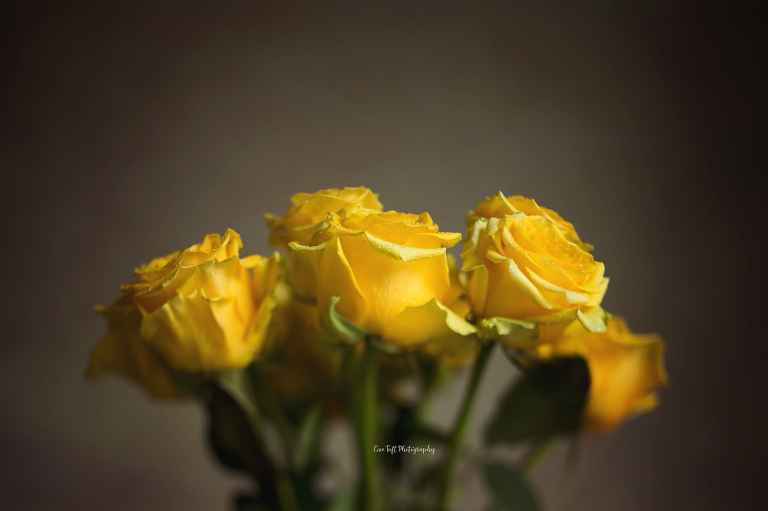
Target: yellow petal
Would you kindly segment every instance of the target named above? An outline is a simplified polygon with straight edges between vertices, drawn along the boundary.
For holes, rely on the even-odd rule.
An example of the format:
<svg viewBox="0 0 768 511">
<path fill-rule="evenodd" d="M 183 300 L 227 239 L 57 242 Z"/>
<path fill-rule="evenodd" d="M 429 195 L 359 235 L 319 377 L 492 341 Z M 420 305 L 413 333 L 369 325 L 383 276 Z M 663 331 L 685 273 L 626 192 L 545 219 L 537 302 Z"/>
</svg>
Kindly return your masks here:
<svg viewBox="0 0 768 511">
<path fill-rule="evenodd" d="M 610 431 L 631 414 L 649 409 L 656 401 L 655 390 L 666 384 L 667 378 L 663 365 L 663 342 L 658 335 L 637 335 L 630 332 L 623 319 L 613 317 L 604 333 L 588 333 L 579 322 L 574 322 L 563 335 L 552 343 L 553 355 L 578 354 L 587 360 L 590 370 L 592 382 L 585 419 L 585 429 L 595 432 Z"/>
<path fill-rule="evenodd" d="M 436 248 L 432 249 L 411 247 L 385 241 L 377 237 L 367 233 L 362 234 L 367 238 L 368 242 L 375 251 L 406 262 L 440 256 L 445 254 L 445 248 Z"/>
<path fill-rule="evenodd" d="M 474 335 L 477 331 L 475 327 L 433 298 L 422 306 L 408 307 L 401 313 L 385 324 L 381 337 L 384 341 L 403 348 L 413 348 L 422 347 L 430 354 L 441 358 L 452 364 L 464 363 L 474 357 L 479 346 L 479 342 Z"/>
<path fill-rule="evenodd" d="M 367 316 L 367 303 L 358 285 L 357 278 L 353 272 L 339 238 L 334 238 L 322 244 L 312 247 L 291 243 L 293 268 L 290 279 L 291 284 L 300 296 L 315 299 L 320 310 L 325 310 L 330 303 L 332 298 L 337 295 L 341 296 L 341 300 L 336 309 L 337 313 L 354 324 L 359 326 Z"/>
<path fill-rule="evenodd" d="M 484 218 L 488 219 L 493 217 L 502 218 L 507 215 L 513 215 L 517 213 L 523 213 L 528 216 L 540 216 L 546 218 L 554 223 L 560 232 L 572 242 L 578 245 L 582 250 L 589 251 L 593 249 L 591 245 L 581 242 L 572 224 L 566 221 L 556 212 L 538 205 L 535 200 L 520 196 L 506 197 L 501 191 L 494 196 L 486 199 L 483 203 L 479 204 L 475 212 L 470 212 L 467 219 L 468 225 L 472 225 L 477 219 Z"/>
<path fill-rule="evenodd" d="M 303 245 L 308 245 L 321 224 L 326 218 L 328 214 L 356 207 L 361 207 L 378 211 L 382 210 L 382 205 L 378 200 L 378 196 L 365 187 L 356 188 L 332 189 L 321 190 L 313 194 L 303 193 L 295 194 L 291 200 L 293 205 L 288 207 L 284 216 L 280 217 L 269 214 L 265 215 L 268 224 L 272 232 L 269 243 L 276 247 L 281 246 L 287 248 L 289 242 L 296 242 Z"/>
<path fill-rule="evenodd" d="M 326 310 L 333 296 L 341 297 L 335 310 L 340 317 L 359 328 L 377 335 L 382 332 L 387 322 L 408 307 L 423 305 L 433 298 L 453 302 L 463 294 L 462 286 L 453 285 L 445 247 L 458 242 L 462 236 L 458 233 L 442 233 L 427 213 L 416 215 L 393 212 L 381 212 L 358 206 L 329 214 L 321 229 L 311 238 L 310 245 L 290 244 L 292 260 L 295 262 L 290 279 L 299 297 L 315 299 L 320 310 Z"/>
<path fill-rule="evenodd" d="M 117 372 L 143 387 L 152 396 L 159 399 L 169 399 L 182 397 L 174 385 L 168 370 L 156 353 L 139 335 L 141 316 L 137 310 L 124 308 L 116 310 L 106 307 L 99 310 L 110 319 L 110 329 L 93 350 L 87 372 L 88 378 L 97 378 L 112 372 Z"/>
<path fill-rule="evenodd" d="M 177 369 L 194 372 L 209 372 L 243 367 L 251 361 L 261 346 L 261 338 L 246 336 L 249 326 L 240 319 L 235 297 L 207 298 L 201 289 L 186 296 L 177 296 L 143 319 L 141 327 L 141 335 L 161 353 L 171 366 Z"/>
<path fill-rule="evenodd" d="M 339 238 L 350 267 L 354 273 L 361 293 L 368 305 L 367 313 L 362 322 L 357 322 L 346 316 L 340 307 L 340 314 L 359 326 L 374 333 L 381 332 L 387 321 L 403 311 L 406 307 L 423 305 L 434 297 L 442 298 L 449 294 L 451 288 L 448 265 L 445 255 L 441 255 L 406 261 L 386 251 L 380 251 L 371 244 L 367 236 L 344 236 Z M 327 286 L 334 286 L 334 282 L 329 282 Z M 336 292 L 342 295 L 342 305 L 345 294 Z"/>
</svg>

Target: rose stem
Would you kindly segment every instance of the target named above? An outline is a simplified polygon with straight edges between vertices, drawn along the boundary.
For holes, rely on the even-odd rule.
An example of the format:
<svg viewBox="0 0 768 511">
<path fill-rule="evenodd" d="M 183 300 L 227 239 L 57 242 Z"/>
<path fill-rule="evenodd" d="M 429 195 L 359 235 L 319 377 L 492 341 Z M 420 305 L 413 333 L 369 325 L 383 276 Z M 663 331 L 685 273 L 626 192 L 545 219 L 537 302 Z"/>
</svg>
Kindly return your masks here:
<svg viewBox="0 0 768 511">
<path fill-rule="evenodd" d="M 266 382 L 260 370 L 257 368 L 251 372 L 251 377 L 255 391 L 257 393 L 261 403 L 264 407 L 267 415 L 273 422 L 278 433 L 281 442 L 286 463 L 290 471 L 292 471 L 294 458 L 293 449 L 292 427 L 281 406 L 269 386 Z"/>
<path fill-rule="evenodd" d="M 375 511 L 380 508 L 381 498 L 381 492 L 376 455 L 373 450 L 376 443 L 378 424 L 377 381 L 378 377 L 377 354 L 371 343 L 370 339 L 366 338 L 360 367 L 361 391 L 356 412 L 361 467 L 363 471 L 363 502 L 365 511 Z"/>
<path fill-rule="evenodd" d="M 447 509 L 450 480 L 458 452 L 467 430 L 470 414 L 479 384 L 495 344 L 494 342 L 487 342 L 482 348 L 474 364 L 470 380 L 458 418 L 450 440 L 448 456 L 441 474 L 438 490 L 438 510 L 443 511 Z"/>
<path fill-rule="evenodd" d="M 538 441 L 526 455 L 520 464 L 520 471 L 524 474 L 531 475 L 535 469 L 546 456 L 549 452 L 554 444 L 555 444 L 554 437 L 550 437 Z"/>
<path fill-rule="evenodd" d="M 275 480 L 276 494 L 282 511 L 300 511 L 294 481 L 294 455 L 290 424 L 281 407 L 258 367 L 254 365 L 250 373 L 252 385 L 267 413 L 274 423 L 281 441 L 286 467 L 288 473 L 277 473 Z"/>
</svg>

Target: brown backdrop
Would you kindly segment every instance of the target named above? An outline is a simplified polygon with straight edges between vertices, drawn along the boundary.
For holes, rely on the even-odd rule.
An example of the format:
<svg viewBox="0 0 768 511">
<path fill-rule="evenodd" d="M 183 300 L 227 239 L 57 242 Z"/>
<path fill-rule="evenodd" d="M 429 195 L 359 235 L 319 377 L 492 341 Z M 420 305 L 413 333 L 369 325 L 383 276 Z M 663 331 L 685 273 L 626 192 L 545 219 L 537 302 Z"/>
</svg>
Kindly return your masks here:
<svg viewBox="0 0 768 511">
<path fill-rule="evenodd" d="M 4 510 L 158 510 L 223 509 L 230 490 L 243 482 L 215 468 L 202 441 L 201 410 L 190 404 L 158 406 L 119 378 L 88 384 L 82 377 L 90 350 L 106 327 L 90 307 L 111 301 L 136 265 L 232 227 L 243 235 L 246 253 L 269 251 L 263 212 L 282 213 L 294 192 L 364 184 L 378 192 L 387 209 L 430 214 L 444 230 L 463 231 L 466 212 L 495 191 L 531 196 L 575 223 L 582 238 L 594 244 L 611 280 L 604 307 L 627 317 L 634 330 L 664 335 L 671 382 L 657 411 L 626 424 L 613 435 L 584 441 L 578 468 L 567 471 L 561 447 L 534 478 L 550 511 L 609 511 L 761 509 L 764 456 L 766 349 L 762 325 L 764 224 L 757 207 L 766 189 L 763 153 L 757 153 L 758 113 L 764 105 L 755 79 L 765 57 L 757 52 L 757 24 L 765 10 L 748 4 L 710 9 L 678 2 L 620 3 L 599 1 L 522 7 L 499 3 L 391 5 L 377 8 L 334 2 L 322 7 L 235 3 L 214 9 L 211 4 L 113 2 L 88 5 L 5 2 L 0 19 L 3 41 L 0 159 L 4 245 L 0 371 L 0 501 Z M 477 428 L 512 373 L 499 357 L 484 385 Z M 448 393 L 436 412 L 450 418 L 455 396 Z M 478 488 L 473 486 L 461 507 L 470 510 Z"/>
</svg>

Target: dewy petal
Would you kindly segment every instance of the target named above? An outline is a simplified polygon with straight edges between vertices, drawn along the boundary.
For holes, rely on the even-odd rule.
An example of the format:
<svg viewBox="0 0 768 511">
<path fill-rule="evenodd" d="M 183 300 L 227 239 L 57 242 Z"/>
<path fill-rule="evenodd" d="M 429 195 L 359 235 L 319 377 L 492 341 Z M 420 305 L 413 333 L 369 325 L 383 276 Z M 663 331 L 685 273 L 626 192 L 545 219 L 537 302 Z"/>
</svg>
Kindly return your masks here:
<svg viewBox="0 0 768 511">
<path fill-rule="evenodd" d="M 488 227 L 487 219 L 479 219 L 470 227 L 467 238 L 462 249 L 461 257 L 463 262 L 462 267 L 462 271 L 470 271 L 483 265 L 483 260 L 482 256 L 485 252 L 480 245 L 482 237 L 483 241 L 488 238 L 481 236 L 487 231 Z"/>
<path fill-rule="evenodd" d="M 519 268 L 513 259 L 508 259 L 507 263 L 509 275 L 513 282 L 532 300 L 540 307 L 543 309 L 551 309 L 555 308 L 554 304 L 544 296 L 544 295 Z"/>
<path fill-rule="evenodd" d="M 474 269 L 470 275 L 467 287 L 467 293 L 473 311 L 481 317 L 486 316 L 486 300 L 488 295 L 489 271 L 487 267 L 483 266 L 479 266 Z"/>
<path fill-rule="evenodd" d="M 532 289 L 536 292 L 529 280 L 527 290 L 511 277 L 515 274 L 514 261 L 508 260 L 495 264 L 491 263 L 485 267 L 488 272 L 486 293 L 484 306 L 481 310 L 478 306 L 481 301 L 470 293 L 470 298 L 473 302 L 473 309 L 478 317 L 504 317 L 512 319 L 526 319 L 530 317 L 548 313 L 550 309 L 541 306 L 527 293 Z M 476 269 L 473 274 L 478 273 Z M 509 266 L 513 266 L 512 271 Z"/>
<path fill-rule="evenodd" d="M 517 213 L 522 213 L 527 216 L 540 216 L 546 218 L 554 223 L 559 231 L 570 241 L 579 246 L 582 250 L 589 251 L 593 249 L 591 245 L 581 242 L 572 224 L 563 219 L 559 214 L 554 211 L 537 204 L 535 200 L 520 196 L 506 197 L 501 191 L 492 197 L 479 204 L 475 212 L 470 212 L 467 220 L 469 225 L 480 218 L 502 218 L 506 215 L 513 215 Z"/>
<path fill-rule="evenodd" d="M 461 302 L 462 316 L 469 314 L 470 310 L 466 295 L 467 293 L 467 283 L 466 274 L 459 271 L 455 257 L 451 254 L 446 254 L 446 260 L 449 271 L 450 290 L 445 296 L 441 297 L 440 301 L 456 312 L 455 306 L 458 306 L 457 302 Z"/>
</svg>

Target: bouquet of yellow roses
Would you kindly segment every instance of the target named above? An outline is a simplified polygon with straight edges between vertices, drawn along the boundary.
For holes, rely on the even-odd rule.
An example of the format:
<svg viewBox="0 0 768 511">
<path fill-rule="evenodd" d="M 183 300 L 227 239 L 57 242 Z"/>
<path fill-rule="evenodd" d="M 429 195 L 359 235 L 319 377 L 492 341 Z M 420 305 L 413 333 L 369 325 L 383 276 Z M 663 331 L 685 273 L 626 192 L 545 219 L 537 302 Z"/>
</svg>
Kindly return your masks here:
<svg viewBox="0 0 768 511">
<path fill-rule="evenodd" d="M 272 232 L 270 242 L 286 254 L 240 256 L 241 237 L 229 228 L 223 236 L 209 235 L 200 243 L 137 267 L 134 281 L 121 287 L 122 296 L 111 305 L 95 308 L 109 321 L 109 330 L 91 354 L 89 377 L 117 371 L 159 399 L 196 399 L 206 407 L 212 451 L 222 464 L 252 477 L 253 488 L 235 499 L 236 510 L 434 510 L 450 509 L 459 463 L 470 464 L 484 475 L 492 510 L 538 510 L 537 499 L 526 483 L 526 474 L 545 447 L 562 435 L 610 431 L 630 414 L 655 407 L 657 388 L 665 384 L 662 340 L 656 335 L 634 335 L 623 320 L 606 313 L 600 305 L 608 285 L 603 263 L 594 260 L 592 246 L 581 241 L 572 224 L 530 199 L 498 193 L 470 211 L 461 268 L 446 250 L 461 241 L 461 233 L 441 232 L 430 216 L 384 211 L 377 195 L 363 187 L 295 194 L 284 216 L 265 215 Z M 528 446 L 528 454 L 516 463 L 494 459 L 489 448 L 467 456 L 465 439 L 478 387 L 496 345 L 521 374 L 502 398 L 482 437 L 485 445 L 511 444 Z M 334 490 L 319 484 L 330 462 L 320 448 L 327 423 L 346 419 L 353 427 L 360 477 Z M 438 429 L 426 420 L 425 405 L 442 383 L 464 365 L 472 368 L 456 419 L 448 428 Z"/>
</svg>

